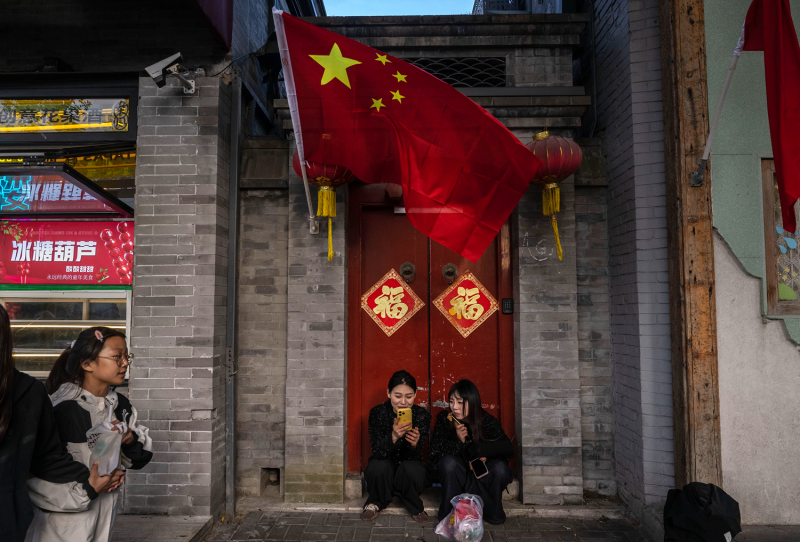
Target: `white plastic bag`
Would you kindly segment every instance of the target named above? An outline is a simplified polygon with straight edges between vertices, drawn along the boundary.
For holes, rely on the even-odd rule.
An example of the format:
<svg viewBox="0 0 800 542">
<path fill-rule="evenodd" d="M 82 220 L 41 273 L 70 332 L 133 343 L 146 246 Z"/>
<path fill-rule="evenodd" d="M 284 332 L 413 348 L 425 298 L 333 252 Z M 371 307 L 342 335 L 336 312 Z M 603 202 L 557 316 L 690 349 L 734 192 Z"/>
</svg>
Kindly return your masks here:
<svg viewBox="0 0 800 542">
<path fill-rule="evenodd" d="M 483 522 L 483 500 L 478 496 L 465 493 L 455 497 L 450 501 L 453 506 L 453 511 L 437 525 L 435 533 L 449 540 L 460 542 L 480 542 L 484 533 Z"/>
<path fill-rule="evenodd" d="M 90 467 L 96 461 L 98 461 L 98 474 L 105 477 L 116 469 L 120 461 L 120 453 L 123 436 L 127 433 L 127 424 L 123 422 L 116 425 L 112 424 L 113 416 L 113 409 L 111 404 L 106 403 L 108 415 L 106 420 L 95 425 L 87 431 L 87 444 L 92 453 L 89 462 Z"/>
</svg>

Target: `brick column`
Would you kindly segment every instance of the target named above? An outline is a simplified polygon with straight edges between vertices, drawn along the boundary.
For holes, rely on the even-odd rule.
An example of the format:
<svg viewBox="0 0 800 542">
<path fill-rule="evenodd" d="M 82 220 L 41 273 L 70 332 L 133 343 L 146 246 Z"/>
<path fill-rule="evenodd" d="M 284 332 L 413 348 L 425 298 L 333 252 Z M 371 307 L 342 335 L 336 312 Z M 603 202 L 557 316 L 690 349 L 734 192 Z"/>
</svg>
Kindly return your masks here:
<svg viewBox="0 0 800 542">
<path fill-rule="evenodd" d="M 515 268 L 514 286 L 519 308 L 515 315 L 515 344 L 517 412 L 517 433 L 520 446 L 522 497 L 524 503 L 543 504 L 573 504 L 582 502 L 583 485 L 581 447 L 581 422 L 578 335 L 574 187 L 572 177 L 561 184 L 561 211 L 557 216 L 560 236 L 564 254 L 563 261 L 558 261 L 550 218 L 542 215 L 542 190 L 532 185 L 518 206 L 515 251 L 518 264 Z"/>
<path fill-rule="evenodd" d="M 197 92 L 186 96 L 180 87 L 168 86 L 158 89 L 150 78 L 141 78 L 140 82 L 139 125 L 136 180 L 135 254 L 131 341 L 136 358 L 131 374 L 130 397 L 142 423 L 150 428 L 154 444 L 154 458 L 145 469 L 127 474 L 125 512 L 129 513 L 189 515 L 218 515 L 224 502 L 224 354 L 227 259 L 227 212 L 229 87 L 216 78 L 196 78 Z"/>
<path fill-rule="evenodd" d="M 320 234 L 309 234 L 307 205 L 303 184 L 294 174 L 290 174 L 289 207 L 288 291 L 289 295 L 287 345 L 285 481 L 285 502 L 342 502 L 344 489 L 345 437 L 345 405 L 346 271 L 344 190 L 339 190 L 333 236 L 335 256 L 332 262 L 327 262 L 327 220 L 320 220 Z M 316 206 L 316 189 L 311 189 Z"/>
</svg>

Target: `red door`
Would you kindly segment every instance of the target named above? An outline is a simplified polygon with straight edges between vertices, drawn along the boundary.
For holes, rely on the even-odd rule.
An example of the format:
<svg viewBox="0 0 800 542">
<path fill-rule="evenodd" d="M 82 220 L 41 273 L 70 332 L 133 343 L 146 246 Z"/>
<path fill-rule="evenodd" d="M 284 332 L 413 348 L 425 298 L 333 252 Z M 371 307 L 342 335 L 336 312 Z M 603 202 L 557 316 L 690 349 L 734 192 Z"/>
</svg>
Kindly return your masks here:
<svg viewBox="0 0 800 542">
<path fill-rule="evenodd" d="M 498 302 L 505 298 L 511 298 L 510 239 L 507 225 L 478 262 L 474 264 L 426 237 L 410 224 L 405 215 L 395 210 L 403 204 L 388 199 L 385 185 L 350 183 L 349 198 L 348 261 L 348 472 L 361 472 L 371 456 L 367 424 L 370 409 L 387 399 L 386 386 L 391 375 L 402 368 L 408 371 L 418 380 L 417 404 L 431 410 L 433 417 L 448 404 L 447 392 L 452 384 L 462 378 L 469 378 L 479 387 L 484 408 L 501 420 L 509 437 L 513 437 L 514 426 L 513 343 L 513 316 L 496 312 L 465 339 L 432 303 L 449 285 L 443 276 L 444 265 L 455 264 L 459 275 L 471 271 Z M 398 272 L 406 261 L 415 265 L 415 277 L 408 285 L 426 305 L 389 338 L 360 306 L 360 297 L 393 268 Z"/>
</svg>

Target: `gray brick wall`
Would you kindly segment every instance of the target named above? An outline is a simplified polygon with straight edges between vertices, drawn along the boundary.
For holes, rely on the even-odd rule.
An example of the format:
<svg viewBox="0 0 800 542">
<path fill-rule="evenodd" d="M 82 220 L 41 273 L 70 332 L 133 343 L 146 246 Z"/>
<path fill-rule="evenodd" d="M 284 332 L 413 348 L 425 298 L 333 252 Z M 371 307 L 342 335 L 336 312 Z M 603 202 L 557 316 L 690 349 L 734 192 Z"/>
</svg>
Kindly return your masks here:
<svg viewBox="0 0 800 542">
<path fill-rule="evenodd" d="M 237 334 L 238 364 L 236 429 L 237 463 L 236 496 L 259 496 L 262 489 L 262 468 L 284 468 L 284 450 L 286 392 L 288 231 L 289 201 L 287 189 L 243 190 L 241 198 L 238 292 L 238 324 Z"/>
<path fill-rule="evenodd" d="M 593 186 L 577 185 L 575 198 L 577 287 L 578 297 L 578 333 L 580 368 L 581 402 L 581 416 L 584 490 L 606 495 L 616 494 L 616 482 L 614 478 L 613 405 L 611 347 L 611 331 L 609 310 L 608 221 L 607 190 L 605 186 Z M 594 148 L 583 143 L 585 162 L 589 162 Z M 595 176 L 591 181 L 604 181 L 603 176 Z M 580 178 L 576 174 L 576 185 Z"/>
<path fill-rule="evenodd" d="M 565 86 L 572 86 L 572 48 L 535 48 L 515 49 L 511 61 L 506 69 L 509 86 L 520 87 Z"/>
<path fill-rule="evenodd" d="M 615 436 L 616 468 L 620 494 L 638 514 L 642 505 L 662 500 L 674 483 L 672 424 L 670 348 L 663 143 L 658 5 L 656 0 L 636 1 L 612 0 L 596 3 L 598 62 L 598 102 L 600 106 L 598 129 L 605 131 L 604 152 L 609 181 L 609 247 L 610 251 L 612 351 L 614 370 Z"/>
<path fill-rule="evenodd" d="M 581 419 L 581 391 L 579 367 L 575 225 L 575 194 L 573 178 L 561 183 L 561 211 L 557 217 L 564 259 L 558 261 L 550 218 L 542 215 L 542 190 L 532 185 L 518 206 L 515 242 L 515 261 L 514 285 L 518 308 L 515 314 L 515 381 L 517 408 L 516 419 L 521 468 L 522 498 L 524 503 L 543 504 L 574 504 L 583 502 L 583 489 Z"/>
<path fill-rule="evenodd" d="M 174 84 L 158 89 L 149 77 L 140 79 L 139 130 L 137 146 L 135 256 L 131 336 L 131 345 L 137 358 L 130 379 L 130 397 L 154 441 L 154 458 L 145 469 L 128 473 L 125 510 L 129 513 L 212 515 L 220 511 L 224 498 L 224 349 L 227 258 L 227 198 L 230 89 L 217 78 L 198 78 L 196 95 L 187 96 Z"/>
<path fill-rule="evenodd" d="M 337 196 L 337 217 L 334 221 L 333 242 L 335 256 L 331 262 L 327 262 L 327 221 L 321 221 L 319 235 L 310 235 L 308 225 L 308 211 L 302 181 L 292 173 L 289 187 L 288 312 L 286 396 L 285 497 L 286 502 L 342 502 L 344 489 L 345 436 L 345 390 L 346 286 L 345 219 L 344 190 L 339 190 Z"/>
</svg>

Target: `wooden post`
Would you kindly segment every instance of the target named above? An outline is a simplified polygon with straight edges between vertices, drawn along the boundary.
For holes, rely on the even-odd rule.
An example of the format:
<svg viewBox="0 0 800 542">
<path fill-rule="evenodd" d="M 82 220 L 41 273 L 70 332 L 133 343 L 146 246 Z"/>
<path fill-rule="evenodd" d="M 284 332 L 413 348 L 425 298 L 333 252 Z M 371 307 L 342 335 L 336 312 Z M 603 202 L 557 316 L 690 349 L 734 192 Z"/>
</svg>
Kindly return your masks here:
<svg viewBox="0 0 800 542">
<path fill-rule="evenodd" d="M 665 147 L 672 354 L 675 468 L 677 488 L 693 481 L 722 485 L 716 333 L 715 286 L 710 168 L 701 187 L 691 186 L 691 172 L 696 170 L 708 135 L 708 103 L 703 0 L 660 0 L 660 13 Z"/>
</svg>

